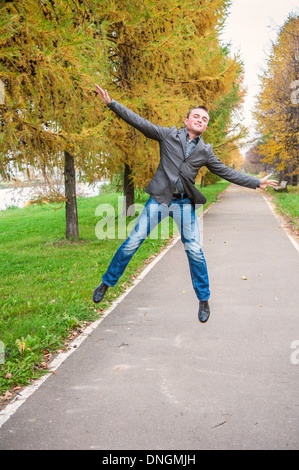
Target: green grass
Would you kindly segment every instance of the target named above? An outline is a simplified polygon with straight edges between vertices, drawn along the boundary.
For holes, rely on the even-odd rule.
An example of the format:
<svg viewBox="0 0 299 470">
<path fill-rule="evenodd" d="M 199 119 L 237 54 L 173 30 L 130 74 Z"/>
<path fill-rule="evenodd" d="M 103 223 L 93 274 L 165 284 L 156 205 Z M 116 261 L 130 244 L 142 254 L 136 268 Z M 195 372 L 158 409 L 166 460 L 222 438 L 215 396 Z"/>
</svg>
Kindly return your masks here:
<svg viewBox="0 0 299 470">
<path fill-rule="evenodd" d="M 117 215 L 118 199 L 119 194 L 104 194 L 98 197 L 78 199 L 78 205 L 80 240 L 76 242 L 64 240 L 65 218 L 64 209 L 54 204 L 7 210 L 0 213 L 0 261 L 1 265 L 0 282 L 0 350 L 1 360 L 1 343 L 4 347 L 5 357 L 0 369 L 0 395 L 16 386 L 27 385 L 31 380 L 38 377 L 44 372 L 41 365 L 52 354 L 64 347 L 71 332 L 79 331 L 88 323 L 96 320 L 129 285 L 144 266 L 146 260 L 157 253 L 168 243 L 168 239 L 147 239 L 135 255 L 117 286 L 109 290 L 100 307 L 92 303 L 92 292 L 99 283 L 113 255 L 123 240 L 113 239 L 99 240 L 95 234 L 95 228 L 100 218 L 94 214 L 99 204 L 108 204 L 114 207 Z M 227 187 L 228 183 L 222 182 L 203 188 L 209 204 L 217 199 L 217 195 Z M 137 202 L 144 204 L 149 196 L 143 193 Z M 127 218 L 127 223 L 132 223 L 133 219 Z"/>
<path fill-rule="evenodd" d="M 273 200 L 279 213 L 285 216 L 290 222 L 295 231 L 299 231 L 299 187 L 297 186 L 295 187 L 288 187 L 288 192 L 282 192 L 280 193 L 273 190 L 271 193 L 273 196 Z"/>
</svg>

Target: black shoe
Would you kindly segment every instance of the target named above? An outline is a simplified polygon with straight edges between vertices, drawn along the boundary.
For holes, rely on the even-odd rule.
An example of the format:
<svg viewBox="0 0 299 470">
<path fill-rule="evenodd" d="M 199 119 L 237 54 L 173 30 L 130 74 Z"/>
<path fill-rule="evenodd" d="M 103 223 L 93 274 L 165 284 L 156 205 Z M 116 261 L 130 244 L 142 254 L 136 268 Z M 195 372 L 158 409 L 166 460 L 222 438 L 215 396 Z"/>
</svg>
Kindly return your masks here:
<svg viewBox="0 0 299 470">
<path fill-rule="evenodd" d="M 103 282 L 94 290 L 93 295 L 93 302 L 98 303 L 99 303 L 102 301 L 109 286 L 105 285 Z"/>
<path fill-rule="evenodd" d="M 208 321 L 210 314 L 210 309 L 208 301 L 200 301 L 199 305 L 198 318 L 201 323 L 205 323 Z"/>
</svg>

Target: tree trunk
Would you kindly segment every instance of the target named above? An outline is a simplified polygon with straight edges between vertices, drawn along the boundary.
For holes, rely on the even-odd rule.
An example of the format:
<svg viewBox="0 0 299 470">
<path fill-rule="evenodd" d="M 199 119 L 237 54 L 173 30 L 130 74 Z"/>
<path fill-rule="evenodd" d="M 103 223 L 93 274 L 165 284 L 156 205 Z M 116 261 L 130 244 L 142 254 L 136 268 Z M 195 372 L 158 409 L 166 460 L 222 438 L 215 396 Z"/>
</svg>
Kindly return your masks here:
<svg viewBox="0 0 299 470">
<path fill-rule="evenodd" d="M 292 176 L 292 180 L 291 182 L 292 186 L 297 186 L 298 184 L 298 174 L 293 174 Z"/>
<path fill-rule="evenodd" d="M 132 171 L 129 165 L 125 164 L 124 175 L 124 197 L 123 216 L 134 216 L 135 214 L 134 197 L 134 183 L 132 179 Z"/>
<path fill-rule="evenodd" d="M 64 152 L 65 158 L 65 165 L 64 174 L 65 182 L 66 212 L 66 239 L 73 238 L 79 239 L 78 216 L 77 212 L 76 189 L 76 177 L 75 170 L 74 157 L 66 151 Z"/>
</svg>

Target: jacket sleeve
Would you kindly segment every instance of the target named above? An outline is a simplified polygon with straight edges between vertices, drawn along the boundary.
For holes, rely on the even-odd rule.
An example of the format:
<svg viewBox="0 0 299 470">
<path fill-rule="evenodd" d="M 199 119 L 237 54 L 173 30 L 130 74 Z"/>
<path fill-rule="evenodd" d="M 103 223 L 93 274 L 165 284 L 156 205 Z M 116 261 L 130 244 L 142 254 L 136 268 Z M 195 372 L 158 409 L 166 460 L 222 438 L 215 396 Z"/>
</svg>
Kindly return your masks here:
<svg viewBox="0 0 299 470">
<path fill-rule="evenodd" d="M 227 166 L 216 157 L 213 152 L 212 148 L 208 143 L 209 151 L 208 160 L 206 164 L 207 168 L 213 173 L 221 177 L 230 182 L 246 187 L 250 188 L 255 189 L 259 186 L 260 180 L 256 178 L 239 172 Z"/>
<path fill-rule="evenodd" d="M 155 125 L 140 116 L 119 103 L 114 100 L 107 106 L 116 114 L 126 122 L 141 132 L 147 137 L 154 140 L 161 141 L 165 136 L 169 134 L 171 128 Z"/>
</svg>

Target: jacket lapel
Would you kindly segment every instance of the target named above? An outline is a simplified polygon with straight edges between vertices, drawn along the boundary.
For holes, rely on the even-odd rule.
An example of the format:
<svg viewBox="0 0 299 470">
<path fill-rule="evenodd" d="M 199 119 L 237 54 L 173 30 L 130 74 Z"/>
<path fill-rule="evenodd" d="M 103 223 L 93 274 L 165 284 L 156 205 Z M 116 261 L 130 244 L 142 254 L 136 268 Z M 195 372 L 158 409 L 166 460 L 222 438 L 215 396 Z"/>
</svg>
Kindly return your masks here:
<svg viewBox="0 0 299 470">
<path fill-rule="evenodd" d="M 204 142 L 202 136 L 201 137 L 198 142 L 196 146 L 187 158 L 188 159 L 196 154 L 202 150 L 204 146 Z"/>
<path fill-rule="evenodd" d="M 183 154 L 183 156 L 185 156 L 186 148 L 186 133 L 184 128 L 178 131 L 178 133 L 181 143 Z"/>
</svg>

